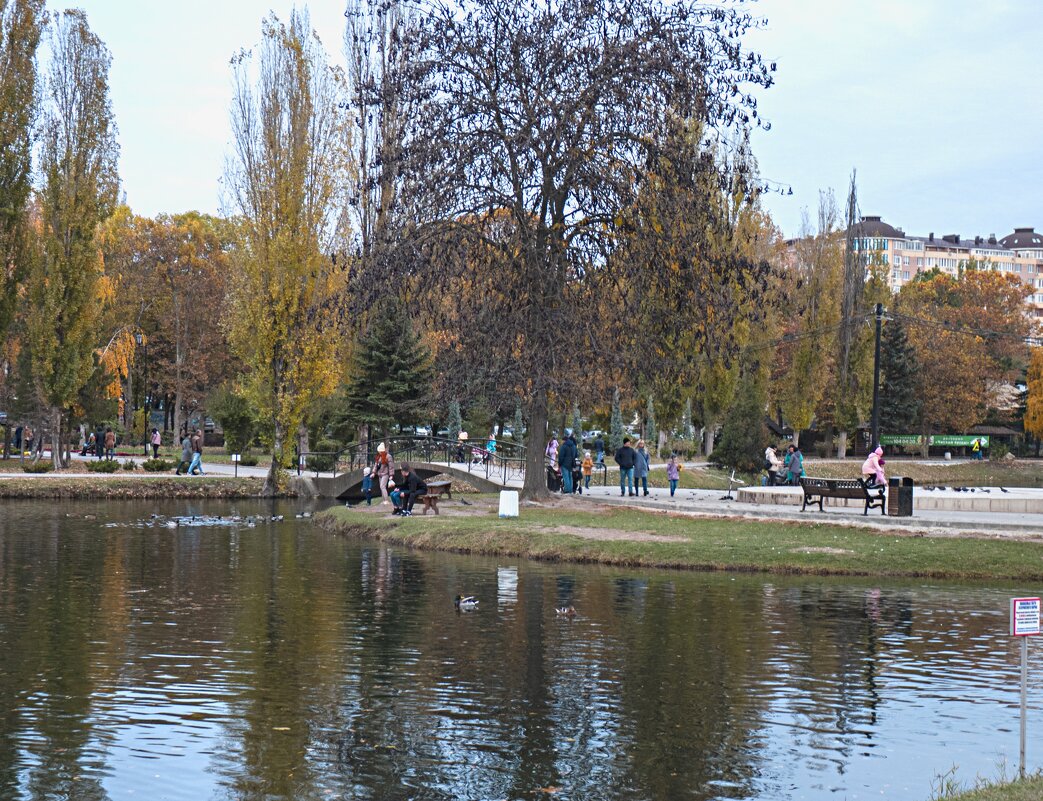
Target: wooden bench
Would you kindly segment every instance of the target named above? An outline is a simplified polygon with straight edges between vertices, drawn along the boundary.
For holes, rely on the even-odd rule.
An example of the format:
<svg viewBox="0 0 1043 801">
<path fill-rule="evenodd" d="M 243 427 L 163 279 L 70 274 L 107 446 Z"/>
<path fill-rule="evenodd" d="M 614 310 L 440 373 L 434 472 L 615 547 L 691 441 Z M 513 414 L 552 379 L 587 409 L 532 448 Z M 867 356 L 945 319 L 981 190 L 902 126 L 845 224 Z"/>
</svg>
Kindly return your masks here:
<svg viewBox="0 0 1043 801">
<path fill-rule="evenodd" d="M 880 508 L 882 516 L 885 512 L 885 501 L 884 486 L 868 486 L 863 479 L 833 479 L 806 477 L 800 477 L 800 483 L 804 496 L 801 512 L 805 510 L 810 502 L 813 506 L 817 501 L 819 510 L 823 512 L 823 502 L 826 497 L 859 499 L 865 502 L 864 516 L 871 509 Z"/>
<path fill-rule="evenodd" d="M 442 493 L 445 493 L 448 498 L 451 499 L 451 481 L 441 481 L 426 483 L 427 489 L 424 495 L 420 495 L 415 499 L 423 503 L 423 514 L 426 515 L 429 509 L 433 510 L 436 516 L 439 514 L 438 501 Z"/>
</svg>

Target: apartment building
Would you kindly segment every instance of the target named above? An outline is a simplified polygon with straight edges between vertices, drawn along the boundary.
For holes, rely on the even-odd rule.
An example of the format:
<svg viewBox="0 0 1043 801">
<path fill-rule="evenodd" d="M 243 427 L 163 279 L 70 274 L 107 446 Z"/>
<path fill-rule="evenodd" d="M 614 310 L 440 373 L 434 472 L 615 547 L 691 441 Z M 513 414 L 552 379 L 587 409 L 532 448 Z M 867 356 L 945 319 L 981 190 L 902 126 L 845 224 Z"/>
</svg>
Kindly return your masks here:
<svg viewBox="0 0 1043 801">
<path fill-rule="evenodd" d="M 870 263 L 886 270 L 892 290 L 896 291 L 915 277 L 917 273 L 935 268 L 954 276 L 969 268 L 1003 271 L 1015 275 L 1035 290 L 1026 300 L 1036 317 L 1043 319 L 1043 235 L 1036 233 L 1033 228 L 1016 228 L 1013 233 L 998 240 L 994 234 L 963 239 L 959 234 L 913 236 L 884 222 L 880 216 L 863 216 L 855 232 L 855 247 L 865 252 Z"/>
</svg>

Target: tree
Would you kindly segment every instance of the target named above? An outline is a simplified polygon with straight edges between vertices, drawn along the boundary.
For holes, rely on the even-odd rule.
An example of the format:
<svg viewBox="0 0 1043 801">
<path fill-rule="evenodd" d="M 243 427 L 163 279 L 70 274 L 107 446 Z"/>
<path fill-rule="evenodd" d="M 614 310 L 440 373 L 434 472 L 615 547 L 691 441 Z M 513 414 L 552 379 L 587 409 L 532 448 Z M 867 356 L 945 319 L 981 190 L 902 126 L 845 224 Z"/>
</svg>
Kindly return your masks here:
<svg viewBox="0 0 1043 801">
<path fill-rule="evenodd" d="M 620 394 L 618 388 L 614 388 L 611 409 L 609 440 L 609 445 L 613 452 L 622 447 L 623 441 L 625 434 L 620 404 Z"/>
<path fill-rule="evenodd" d="M 224 434 L 226 451 L 232 454 L 237 453 L 242 454 L 248 452 L 255 436 L 257 427 L 256 417 L 248 399 L 235 391 L 232 387 L 227 385 L 220 387 L 207 401 L 207 411 L 222 427 Z"/>
<path fill-rule="evenodd" d="M 586 348 L 603 350 L 599 326 L 575 310 L 594 306 L 592 289 L 632 268 L 625 260 L 612 258 L 623 222 L 648 165 L 655 162 L 670 118 L 696 119 L 705 130 L 743 129 L 757 120 L 756 100 L 737 86 L 771 84 L 770 67 L 741 45 L 752 18 L 735 6 L 709 7 L 694 0 L 663 3 L 628 0 L 566 0 L 551 4 L 516 3 L 511 0 L 427 0 L 418 14 L 417 50 L 408 79 L 423 100 L 406 133 L 409 155 L 407 178 L 417 190 L 409 200 L 419 228 L 410 250 L 424 242 L 424 263 L 456 276 L 473 269 L 475 252 L 487 247 L 499 271 L 497 291 L 483 297 L 472 319 L 483 313 L 494 320 L 498 336 L 479 352 L 485 364 L 511 365 L 510 389 L 524 397 L 529 416 L 525 495 L 546 494 L 542 465 L 551 396 L 578 398 L 585 383 L 580 356 Z M 404 271 L 416 262 L 393 260 Z M 427 282 L 442 292 L 444 282 Z M 696 345 L 706 339 L 696 331 Z"/>
<path fill-rule="evenodd" d="M 754 375 L 746 373 L 741 380 L 735 402 L 726 416 L 720 441 L 710 460 L 716 465 L 748 473 L 757 473 L 762 469 L 765 444 L 768 440 L 768 432 L 764 421 L 766 401 L 766 394 L 763 382 Z"/>
<path fill-rule="evenodd" d="M 29 226 L 29 197 L 32 186 L 31 157 L 34 129 L 39 111 L 36 54 L 40 40 L 44 16 L 44 0 L 16 0 L 10 3 L 0 1 L 0 199 L 0 330 L 0 342 L 7 332 L 17 300 L 16 286 L 22 280 L 27 266 Z"/>
<path fill-rule="evenodd" d="M 448 438 L 453 441 L 457 440 L 462 429 L 462 419 L 459 401 L 454 400 L 449 403 L 449 412 L 447 426 L 448 434 Z"/>
<path fill-rule="evenodd" d="M 402 302 L 392 296 L 384 300 L 371 317 L 369 328 L 360 338 L 354 351 L 354 358 L 348 370 L 348 378 L 338 419 L 338 427 L 366 425 L 377 428 L 386 436 L 392 425 L 407 426 L 422 422 L 427 412 L 432 376 L 430 353 L 421 340 L 415 335 L 411 321 Z"/>
<path fill-rule="evenodd" d="M 1039 443 L 1043 438 L 1043 347 L 1033 347 L 1027 374 L 1027 387 L 1026 410 L 1024 418 L 1024 432 L 1035 438 L 1037 443 L 1037 455 L 1039 451 Z"/>
<path fill-rule="evenodd" d="M 513 439 L 517 442 L 523 441 L 524 436 L 524 425 L 521 402 L 516 402 L 512 432 Z"/>
<path fill-rule="evenodd" d="M 681 421 L 681 435 L 682 439 L 689 442 L 694 440 L 694 429 L 692 421 L 692 405 L 691 398 L 686 399 Z"/>
<path fill-rule="evenodd" d="M 50 35 L 52 56 L 47 83 L 41 154 L 42 187 L 40 194 L 41 247 L 27 278 L 28 308 L 26 326 L 37 395 L 50 411 L 53 462 L 57 468 L 64 464 L 64 428 L 68 408 L 95 369 L 94 351 L 97 319 L 112 288 L 104 275 L 98 240 L 98 227 L 115 209 L 118 190 L 116 131 L 108 94 L 108 75 L 111 57 L 103 42 L 90 30 L 84 12 L 75 10 L 56 15 Z"/>
<path fill-rule="evenodd" d="M 578 403 L 573 405 L 572 416 L 572 423 L 571 423 L 574 433 L 582 447 L 583 432 L 582 419 L 580 412 L 580 408 Z"/>
<path fill-rule="evenodd" d="M 882 337 L 880 367 L 881 374 L 880 391 L 880 425 L 881 431 L 893 434 L 909 433 L 915 430 L 921 414 L 921 403 L 918 392 L 919 370 L 915 352 L 909 342 L 903 324 L 899 318 L 885 323 Z"/>
<path fill-rule="evenodd" d="M 658 455 L 658 431 L 655 416 L 653 397 L 650 392 L 647 399 L 645 417 L 645 433 L 644 437 L 648 443 L 648 447 L 652 455 Z"/>
<path fill-rule="evenodd" d="M 338 226 L 343 219 L 344 157 L 348 133 L 343 111 L 341 73 L 328 65 L 324 52 L 305 15 L 294 11 L 287 26 L 272 15 L 264 21 L 262 42 L 255 57 L 244 51 L 234 59 L 235 83 L 232 111 L 233 155 L 226 170 L 226 183 L 241 223 L 241 245 L 232 290 L 229 340 L 247 368 L 245 386 L 265 421 L 273 458 L 263 493 L 275 493 L 286 458 L 286 439 L 300 428 L 306 410 L 315 398 L 329 395 L 335 390 L 344 277 L 335 262 Z M 249 68 L 257 63 L 256 87 Z"/>
</svg>

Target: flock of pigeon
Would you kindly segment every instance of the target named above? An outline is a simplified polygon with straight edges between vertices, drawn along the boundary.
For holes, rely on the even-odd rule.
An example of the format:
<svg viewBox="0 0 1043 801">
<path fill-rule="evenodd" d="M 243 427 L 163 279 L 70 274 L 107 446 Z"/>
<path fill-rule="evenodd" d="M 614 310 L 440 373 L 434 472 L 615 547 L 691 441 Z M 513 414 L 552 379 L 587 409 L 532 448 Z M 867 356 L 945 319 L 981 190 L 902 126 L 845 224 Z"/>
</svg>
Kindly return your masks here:
<svg viewBox="0 0 1043 801">
<path fill-rule="evenodd" d="M 926 491 L 941 490 L 950 490 L 958 492 L 976 492 L 989 493 L 992 491 L 988 488 L 976 487 L 957 487 L 935 486 L 925 486 L 921 488 Z M 1008 493 L 1010 491 L 1003 487 L 998 487 L 999 490 L 1004 493 Z"/>
<path fill-rule="evenodd" d="M 260 524 L 281 522 L 287 518 L 281 514 L 240 516 L 242 515 L 186 515 L 171 517 L 167 517 L 156 514 L 152 514 L 149 519 L 130 524 L 118 523 L 107 523 L 104 527 L 109 528 L 131 527 L 136 528 L 166 528 L 170 529 L 230 526 L 253 528 Z M 307 519 L 312 517 L 312 512 L 302 512 L 294 515 L 295 519 Z M 93 519 L 94 515 L 88 515 L 87 519 Z"/>
</svg>

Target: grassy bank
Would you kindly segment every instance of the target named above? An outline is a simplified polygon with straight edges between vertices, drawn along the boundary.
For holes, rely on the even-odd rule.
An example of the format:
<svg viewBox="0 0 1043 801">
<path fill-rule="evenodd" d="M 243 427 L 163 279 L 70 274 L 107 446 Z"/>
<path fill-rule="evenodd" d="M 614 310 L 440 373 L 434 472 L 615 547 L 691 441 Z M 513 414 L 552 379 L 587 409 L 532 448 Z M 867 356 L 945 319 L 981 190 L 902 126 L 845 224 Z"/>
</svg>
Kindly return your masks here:
<svg viewBox="0 0 1043 801">
<path fill-rule="evenodd" d="M 0 479 L 0 499 L 57 499 L 80 500 L 103 499 L 241 499 L 258 497 L 263 485 L 263 478 L 201 477 L 180 477 L 160 475 L 134 478 L 117 475 L 70 475 Z"/>
<path fill-rule="evenodd" d="M 526 557 L 544 560 L 706 570 L 761 571 L 831 575 L 867 575 L 947 578 L 1043 580 L 1043 542 L 915 536 L 909 534 L 831 525 L 697 518 L 606 506 L 523 507 L 520 519 L 500 519 L 486 497 L 469 507 L 444 505 L 446 510 L 440 517 L 391 518 L 386 507 L 329 509 L 316 517 L 317 522 L 329 531 L 376 538 L 406 547 L 469 553 Z"/>
<path fill-rule="evenodd" d="M 1043 797 L 1043 777 L 1037 774 L 1022 781 L 987 785 L 974 790 L 959 792 L 954 791 L 937 793 L 932 797 L 931 801 L 986 801 L 1040 801 Z"/>
</svg>

